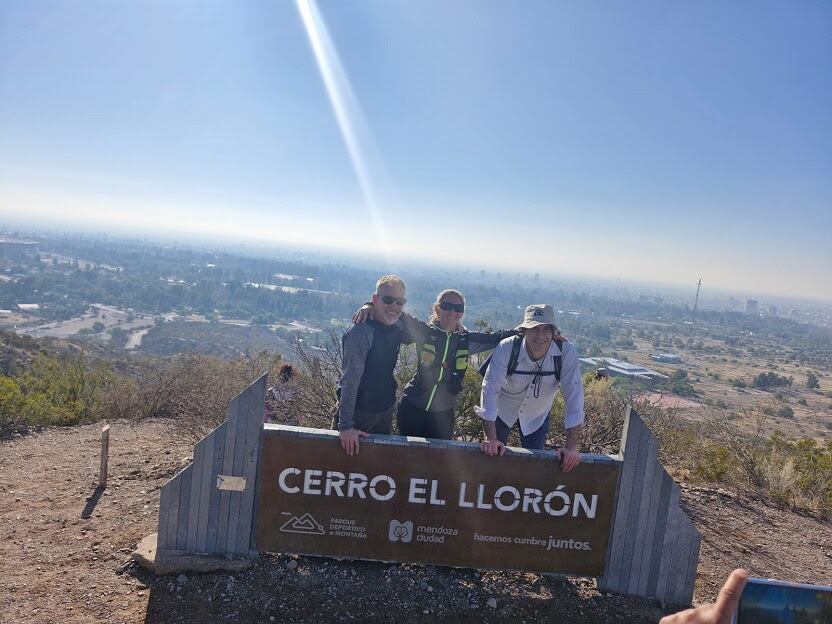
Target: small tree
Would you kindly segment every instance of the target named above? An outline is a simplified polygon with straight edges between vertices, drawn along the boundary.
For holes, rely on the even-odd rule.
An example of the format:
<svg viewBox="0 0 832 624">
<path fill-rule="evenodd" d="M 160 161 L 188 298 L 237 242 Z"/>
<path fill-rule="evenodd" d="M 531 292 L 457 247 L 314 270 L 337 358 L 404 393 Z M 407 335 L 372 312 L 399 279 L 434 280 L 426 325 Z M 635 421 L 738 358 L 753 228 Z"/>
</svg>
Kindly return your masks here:
<svg viewBox="0 0 832 624">
<path fill-rule="evenodd" d="M 813 371 L 807 372 L 806 385 L 808 389 L 816 390 L 820 388 L 819 379 L 817 375 Z"/>
</svg>

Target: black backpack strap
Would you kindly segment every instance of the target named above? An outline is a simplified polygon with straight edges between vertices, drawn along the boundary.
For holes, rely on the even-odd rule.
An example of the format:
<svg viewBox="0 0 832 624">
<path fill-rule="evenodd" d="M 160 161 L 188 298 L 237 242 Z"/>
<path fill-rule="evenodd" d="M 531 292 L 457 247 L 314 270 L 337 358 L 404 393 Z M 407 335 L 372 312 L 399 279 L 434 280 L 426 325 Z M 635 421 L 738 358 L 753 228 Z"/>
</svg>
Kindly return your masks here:
<svg viewBox="0 0 832 624">
<path fill-rule="evenodd" d="M 522 335 L 519 334 L 514 336 L 512 344 L 512 349 L 507 369 L 507 376 L 513 375 L 516 371 L 523 339 Z"/>
<path fill-rule="evenodd" d="M 489 365 L 493 355 L 493 351 L 480 366 L 478 370 L 480 376 L 485 377 Z"/>
<path fill-rule="evenodd" d="M 523 337 L 522 335 L 515 335 L 512 344 L 512 349 L 507 369 L 507 376 L 511 376 L 516 371 Z M 479 368 L 479 374 L 484 378 L 493 355 L 493 350 L 492 352 Z"/>
<path fill-rule="evenodd" d="M 556 337 L 555 343 L 556 342 L 561 353 L 553 356 L 553 364 L 555 377 L 558 383 L 560 382 L 561 376 L 564 345 L 566 341 L 565 339 L 560 339 L 559 341 Z"/>
</svg>

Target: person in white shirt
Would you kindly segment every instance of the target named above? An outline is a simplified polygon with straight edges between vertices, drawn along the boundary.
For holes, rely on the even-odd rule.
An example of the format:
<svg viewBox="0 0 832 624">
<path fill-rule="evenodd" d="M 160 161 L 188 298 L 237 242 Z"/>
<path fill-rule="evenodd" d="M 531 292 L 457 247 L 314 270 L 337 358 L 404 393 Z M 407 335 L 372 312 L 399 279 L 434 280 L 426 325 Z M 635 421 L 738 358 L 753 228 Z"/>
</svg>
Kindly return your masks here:
<svg viewBox="0 0 832 624">
<path fill-rule="evenodd" d="M 526 307 L 523 323 L 518 327 L 523 336 L 503 339 L 494 351 L 483 380 L 481 395 L 481 407 L 475 407 L 475 411 L 482 419 L 486 439 L 481 445 L 483 452 L 491 456 L 502 455 L 511 430 L 516 423 L 520 430 L 522 446 L 528 449 L 543 449 L 549 426 L 549 416 L 558 386 L 562 389 L 564 397 L 564 423 L 566 431 L 566 445 L 559 451 L 563 469 L 567 473 L 580 463 L 581 459 L 578 448 L 584 416 L 584 395 L 579 361 L 575 347 L 560 336 L 554 321 L 554 311 L 551 305 L 537 304 Z"/>
</svg>

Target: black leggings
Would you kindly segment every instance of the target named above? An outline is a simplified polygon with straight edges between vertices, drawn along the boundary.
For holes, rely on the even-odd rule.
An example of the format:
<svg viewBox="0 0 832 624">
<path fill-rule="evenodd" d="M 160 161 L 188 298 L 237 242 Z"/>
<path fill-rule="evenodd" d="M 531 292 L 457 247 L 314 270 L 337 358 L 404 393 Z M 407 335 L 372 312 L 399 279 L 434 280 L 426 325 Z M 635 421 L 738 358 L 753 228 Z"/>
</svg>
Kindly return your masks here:
<svg viewBox="0 0 832 624">
<path fill-rule="evenodd" d="M 419 408 L 405 399 L 402 399 L 398 407 L 397 416 L 399 435 L 448 440 L 452 438 L 454 430 L 454 409 L 438 412 L 429 412 Z"/>
</svg>

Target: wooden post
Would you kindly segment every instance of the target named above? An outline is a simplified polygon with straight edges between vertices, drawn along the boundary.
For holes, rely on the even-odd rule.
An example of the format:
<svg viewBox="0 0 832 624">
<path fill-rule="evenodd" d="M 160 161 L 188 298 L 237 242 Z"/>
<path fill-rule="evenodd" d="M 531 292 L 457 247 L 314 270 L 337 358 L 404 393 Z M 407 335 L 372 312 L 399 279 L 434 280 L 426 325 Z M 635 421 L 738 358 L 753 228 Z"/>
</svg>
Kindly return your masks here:
<svg viewBox="0 0 832 624">
<path fill-rule="evenodd" d="M 105 425 L 101 430 L 101 453 L 99 479 L 99 487 L 106 490 L 108 467 L 109 433 L 110 425 Z"/>
</svg>

